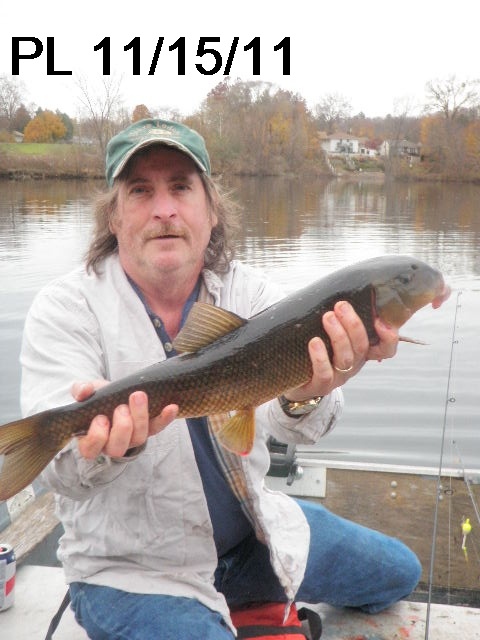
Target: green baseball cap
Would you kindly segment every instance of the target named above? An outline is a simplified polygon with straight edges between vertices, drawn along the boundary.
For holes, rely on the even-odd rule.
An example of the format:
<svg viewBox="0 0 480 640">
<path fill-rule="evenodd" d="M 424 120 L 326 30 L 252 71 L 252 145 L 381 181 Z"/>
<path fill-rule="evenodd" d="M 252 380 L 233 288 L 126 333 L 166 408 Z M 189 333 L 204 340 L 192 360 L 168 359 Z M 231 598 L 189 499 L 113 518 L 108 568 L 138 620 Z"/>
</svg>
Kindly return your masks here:
<svg viewBox="0 0 480 640">
<path fill-rule="evenodd" d="M 177 122 L 158 119 L 143 119 L 132 124 L 115 136 L 111 138 L 107 146 L 106 155 L 106 178 L 108 185 L 112 186 L 115 178 L 119 176 L 130 158 L 139 150 L 154 144 L 164 144 L 175 148 L 189 156 L 194 161 L 201 171 L 211 175 L 210 161 L 204 140 L 197 132 L 184 125 Z"/>
</svg>

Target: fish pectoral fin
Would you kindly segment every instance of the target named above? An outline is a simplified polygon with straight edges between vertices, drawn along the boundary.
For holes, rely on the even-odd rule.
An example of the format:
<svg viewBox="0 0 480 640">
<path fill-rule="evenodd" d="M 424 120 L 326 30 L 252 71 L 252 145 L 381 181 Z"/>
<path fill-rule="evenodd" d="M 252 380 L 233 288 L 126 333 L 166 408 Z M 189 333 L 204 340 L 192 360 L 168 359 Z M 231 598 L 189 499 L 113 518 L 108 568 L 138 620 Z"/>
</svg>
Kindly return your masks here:
<svg viewBox="0 0 480 640">
<path fill-rule="evenodd" d="M 249 454 L 253 446 L 255 433 L 255 410 L 253 406 L 242 410 L 239 410 L 215 431 L 216 438 L 224 448 L 238 455 L 244 456 Z"/>
<path fill-rule="evenodd" d="M 195 302 L 189 314 L 183 327 L 174 340 L 173 345 L 176 351 L 180 353 L 191 352 L 195 352 L 213 342 L 219 338 L 244 325 L 248 321 L 233 313 L 206 303 Z"/>
<path fill-rule="evenodd" d="M 55 456 L 56 452 L 43 446 L 39 434 L 40 422 L 42 414 L 36 415 L 8 424 L 0 428 L 0 452 L 4 457 L 3 463 L 0 469 L 0 501 L 6 500 L 19 492 L 34 480 L 43 469 Z"/>
</svg>

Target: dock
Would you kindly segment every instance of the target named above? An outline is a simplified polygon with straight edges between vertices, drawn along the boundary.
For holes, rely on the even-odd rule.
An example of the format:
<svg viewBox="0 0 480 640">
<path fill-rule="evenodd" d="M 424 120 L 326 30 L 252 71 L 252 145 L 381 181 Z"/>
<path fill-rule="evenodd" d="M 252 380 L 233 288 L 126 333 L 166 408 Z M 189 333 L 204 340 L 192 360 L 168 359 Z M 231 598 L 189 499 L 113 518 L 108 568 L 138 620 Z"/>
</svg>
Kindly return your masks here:
<svg viewBox="0 0 480 640">
<path fill-rule="evenodd" d="M 0 612 L 0 627 L 2 640 L 44 640 L 51 619 L 55 614 L 66 592 L 66 587 L 62 568 L 27 565 L 23 565 L 18 569 L 14 604 L 10 609 Z M 427 604 L 423 603 L 402 601 L 382 613 L 370 615 L 351 610 L 335 609 L 324 604 L 315 607 L 322 619 L 323 631 L 321 640 L 424 640 Z M 447 605 L 432 604 L 430 609 L 429 640 L 480 640 L 480 609 Z M 65 612 L 58 628 L 54 635 L 54 640 L 88 640 L 87 635 L 76 622 L 72 611 L 68 608 Z"/>
<path fill-rule="evenodd" d="M 267 484 L 271 489 L 283 491 L 292 495 L 319 502 L 338 514 L 402 539 L 419 555 L 424 571 L 421 584 L 411 597 L 376 615 L 370 615 L 349 609 L 336 609 L 323 604 L 313 607 L 321 615 L 323 627 L 322 640 L 480 640 L 480 615 L 479 524 L 475 517 L 476 505 L 480 499 L 480 483 L 478 470 L 444 470 L 439 485 L 433 469 L 379 465 L 358 466 L 350 464 L 297 457 L 296 461 L 303 470 L 293 478 L 267 477 Z M 0 612 L 0 640 L 44 640 L 51 619 L 57 611 L 67 590 L 62 570 L 55 558 L 56 546 L 62 528 L 55 515 L 53 494 L 47 492 L 36 496 L 28 493 L 17 496 L 9 506 L 12 515 L 11 522 L 0 534 L 3 542 L 13 544 L 17 555 L 16 601 L 11 608 Z M 87 640 L 87 635 L 76 622 L 72 612 L 68 607 L 53 640 Z M 428 570 L 432 545 L 433 516 L 438 492 L 440 491 L 432 604 L 427 605 Z M 470 516 L 473 527 L 466 544 L 469 556 L 462 551 L 461 520 Z"/>
</svg>

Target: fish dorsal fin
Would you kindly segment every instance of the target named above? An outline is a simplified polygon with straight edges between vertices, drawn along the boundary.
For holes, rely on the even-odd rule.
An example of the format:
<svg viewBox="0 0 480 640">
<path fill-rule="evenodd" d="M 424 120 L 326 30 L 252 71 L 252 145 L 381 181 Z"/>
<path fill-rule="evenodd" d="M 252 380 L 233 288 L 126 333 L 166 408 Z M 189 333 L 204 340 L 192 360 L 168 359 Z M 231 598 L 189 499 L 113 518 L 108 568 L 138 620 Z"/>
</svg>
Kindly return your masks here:
<svg viewBox="0 0 480 640">
<path fill-rule="evenodd" d="M 207 303 L 199 302 L 195 302 L 189 314 L 183 327 L 174 340 L 173 345 L 176 351 L 180 353 L 190 352 L 194 352 L 210 344 L 221 337 L 244 325 L 248 321 L 229 311 L 219 308 Z"/>
</svg>

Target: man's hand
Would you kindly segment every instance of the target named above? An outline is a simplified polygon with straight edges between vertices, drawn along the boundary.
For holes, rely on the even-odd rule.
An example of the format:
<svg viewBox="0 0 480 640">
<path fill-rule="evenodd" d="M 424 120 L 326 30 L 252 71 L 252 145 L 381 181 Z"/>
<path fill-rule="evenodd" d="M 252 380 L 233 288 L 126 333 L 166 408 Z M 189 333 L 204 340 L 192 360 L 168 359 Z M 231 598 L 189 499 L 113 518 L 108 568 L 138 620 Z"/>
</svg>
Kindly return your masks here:
<svg viewBox="0 0 480 640">
<path fill-rule="evenodd" d="M 397 331 L 388 327 L 379 319 L 375 319 L 375 329 L 380 339 L 379 344 L 371 347 L 362 321 L 348 302 L 340 301 L 335 306 L 333 311 L 326 312 L 322 318 L 322 324 L 330 339 L 333 352 L 333 362 L 330 361 L 324 342 L 318 337 L 313 338 L 309 343 L 309 354 L 312 362 L 313 372 L 312 380 L 298 388 L 289 390 L 284 394 L 287 399 L 293 401 L 301 401 L 318 396 L 326 395 L 358 373 L 367 360 L 380 360 L 394 356 L 396 352 L 398 343 L 398 335 Z"/>
<path fill-rule="evenodd" d="M 78 446 L 80 454 L 87 459 L 94 459 L 102 453 L 112 457 L 123 457 L 128 449 L 143 445 L 148 437 L 159 432 L 175 419 L 178 413 L 178 405 L 168 405 L 162 410 L 161 414 L 153 419 L 149 419 L 147 394 L 138 390 L 130 395 L 128 404 L 120 405 L 115 408 L 111 423 L 108 417 L 104 415 L 97 415 L 92 421 L 86 435 L 78 438 Z M 87 399 L 98 389 L 108 384 L 106 380 L 98 380 L 87 383 L 75 383 L 72 387 L 72 394 L 76 401 L 80 402 Z"/>
</svg>

